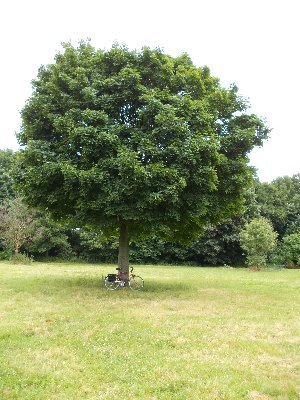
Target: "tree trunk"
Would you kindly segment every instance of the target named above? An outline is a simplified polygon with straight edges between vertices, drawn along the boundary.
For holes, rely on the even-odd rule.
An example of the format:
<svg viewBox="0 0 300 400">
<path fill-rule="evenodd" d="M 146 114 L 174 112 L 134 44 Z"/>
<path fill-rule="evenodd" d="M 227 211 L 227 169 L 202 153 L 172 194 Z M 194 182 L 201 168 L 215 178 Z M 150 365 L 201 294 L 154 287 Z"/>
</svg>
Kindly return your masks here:
<svg viewBox="0 0 300 400">
<path fill-rule="evenodd" d="M 119 272 L 121 272 L 124 278 L 128 278 L 129 276 L 129 242 L 128 227 L 123 223 L 120 227 L 119 245 L 118 264 Z"/>
<path fill-rule="evenodd" d="M 16 243 L 15 245 L 14 254 L 17 255 L 18 254 L 20 250 L 20 246 L 19 243 Z"/>
</svg>

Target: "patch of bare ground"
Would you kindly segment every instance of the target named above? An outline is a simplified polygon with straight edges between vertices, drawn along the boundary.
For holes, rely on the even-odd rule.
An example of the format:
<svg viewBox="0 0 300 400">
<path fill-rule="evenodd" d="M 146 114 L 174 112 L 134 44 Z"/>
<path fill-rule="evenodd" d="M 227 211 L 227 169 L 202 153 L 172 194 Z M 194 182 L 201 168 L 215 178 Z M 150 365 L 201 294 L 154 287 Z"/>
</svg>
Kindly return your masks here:
<svg viewBox="0 0 300 400">
<path fill-rule="evenodd" d="M 271 397 L 268 396 L 264 394 L 260 393 L 257 391 L 251 391 L 248 396 L 248 399 L 251 400 L 272 400 Z"/>
</svg>

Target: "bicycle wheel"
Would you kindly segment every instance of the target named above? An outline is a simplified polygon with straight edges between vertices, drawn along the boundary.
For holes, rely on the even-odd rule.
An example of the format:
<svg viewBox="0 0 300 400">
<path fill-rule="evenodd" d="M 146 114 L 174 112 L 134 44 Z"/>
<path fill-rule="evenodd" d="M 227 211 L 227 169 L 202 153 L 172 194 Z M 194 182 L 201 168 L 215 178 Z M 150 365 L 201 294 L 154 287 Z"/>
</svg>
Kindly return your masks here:
<svg viewBox="0 0 300 400">
<path fill-rule="evenodd" d="M 134 275 L 136 276 L 131 276 L 129 281 L 129 285 L 132 290 L 141 290 L 144 286 L 144 280 L 139 276 L 138 276 Z"/>
<path fill-rule="evenodd" d="M 108 276 L 105 279 L 104 283 L 106 288 L 109 290 L 114 290 L 118 288 L 119 286 L 119 282 L 117 281 L 111 281 Z"/>
</svg>

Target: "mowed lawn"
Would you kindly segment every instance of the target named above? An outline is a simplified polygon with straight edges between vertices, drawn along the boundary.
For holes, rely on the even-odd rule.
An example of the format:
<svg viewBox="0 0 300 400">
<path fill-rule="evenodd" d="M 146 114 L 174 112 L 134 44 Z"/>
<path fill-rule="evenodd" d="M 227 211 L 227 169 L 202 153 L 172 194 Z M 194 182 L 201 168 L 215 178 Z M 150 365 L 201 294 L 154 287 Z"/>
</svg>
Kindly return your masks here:
<svg viewBox="0 0 300 400">
<path fill-rule="evenodd" d="M 102 277 L 116 268 L 111 265 L 50 264 L 14 265 L 1 262 L 0 270 L 0 399 L 65 400 L 88 399 L 92 400 L 136 399 L 197 400 L 224 399 L 233 400 L 237 399 L 262 400 L 270 399 L 291 400 L 300 398 L 300 270 L 277 270 L 254 272 L 244 269 L 156 266 L 136 266 L 136 271 L 146 280 L 143 292 L 135 292 L 127 288 L 108 292 L 103 284 Z"/>
</svg>

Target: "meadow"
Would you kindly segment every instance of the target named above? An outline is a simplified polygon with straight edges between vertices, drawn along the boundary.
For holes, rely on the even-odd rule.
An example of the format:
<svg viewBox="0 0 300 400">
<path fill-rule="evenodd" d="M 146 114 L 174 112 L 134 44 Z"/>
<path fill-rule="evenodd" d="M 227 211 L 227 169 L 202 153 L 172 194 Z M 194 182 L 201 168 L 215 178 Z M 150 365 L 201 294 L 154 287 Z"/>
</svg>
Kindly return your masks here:
<svg viewBox="0 0 300 400">
<path fill-rule="evenodd" d="M 202 400 L 269 400 L 300 400 L 300 270 L 271 270 L 252 272 L 246 269 L 188 267 L 184 266 L 135 266 L 135 271 L 145 279 L 145 289 L 137 292 L 126 288 L 108 292 L 103 284 L 103 277 L 109 272 L 114 272 L 115 266 L 107 265 L 33 263 L 29 265 L 12 265 L 1 261 L 0 269 L 0 399 L 41 400 L 113 400 L 117 399 Z"/>
</svg>

